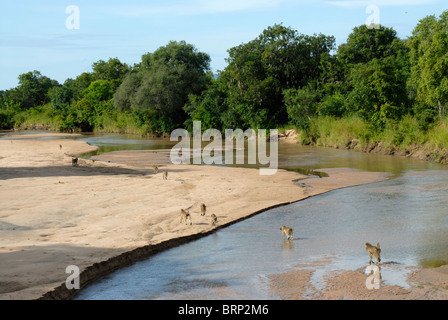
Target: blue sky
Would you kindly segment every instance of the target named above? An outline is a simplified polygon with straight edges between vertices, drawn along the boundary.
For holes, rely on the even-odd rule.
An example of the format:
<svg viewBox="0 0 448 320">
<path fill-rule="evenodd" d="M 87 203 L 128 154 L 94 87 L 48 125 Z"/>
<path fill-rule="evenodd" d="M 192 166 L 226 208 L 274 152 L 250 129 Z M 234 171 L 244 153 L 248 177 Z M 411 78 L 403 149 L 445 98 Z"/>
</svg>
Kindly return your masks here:
<svg viewBox="0 0 448 320">
<path fill-rule="evenodd" d="M 214 72 L 225 68 L 228 49 L 256 38 L 266 27 L 281 23 L 303 34 L 321 33 L 335 36 L 337 44 L 344 43 L 354 27 L 363 24 L 374 13 L 365 11 L 370 4 L 379 9 L 380 24 L 396 29 L 400 38 L 408 37 L 420 19 L 428 15 L 439 15 L 448 8 L 446 0 L 378 0 L 374 1 L 356 0 L 194 0 L 187 1 L 173 0 L 129 0 L 125 1 L 45 0 L 0 0 L 0 90 L 9 89 L 18 85 L 17 75 L 30 71 L 37 70 L 43 74 L 62 83 L 68 78 L 74 78 L 83 72 L 90 72 L 93 62 L 116 57 L 129 64 L 138 63 L 144 53 L 151 52 L 173 40 L 185 40 L 211 56 L 211 67 Z M 67 29 L 66 20 L 72 15 L 65 11 L 70 4 L 79 8 L 79 29 Z"/>
</svg>

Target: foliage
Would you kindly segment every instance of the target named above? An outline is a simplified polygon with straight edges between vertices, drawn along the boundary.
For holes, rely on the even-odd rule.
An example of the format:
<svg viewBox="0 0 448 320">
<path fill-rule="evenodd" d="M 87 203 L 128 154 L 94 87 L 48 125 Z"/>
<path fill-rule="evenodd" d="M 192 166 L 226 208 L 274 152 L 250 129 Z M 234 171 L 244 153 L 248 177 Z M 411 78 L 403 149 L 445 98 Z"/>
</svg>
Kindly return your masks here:
<svg viewBox="0 0 448 320">
<path fill-rule="evenodd" d="M 339 46 L 338 51 L 338 58 L 342 61 L 344 65 L 348 65 L 362 63 L 367 63 L 375 59 L 381 59 L 395 54 L 398 45 L 400 44 L 394 41 L 397 39 L 396 31 L 391 28 L 388 28 L 380 25 L 379 28 L 369 28 L 365 24 L 354 28 L 352 32 L 348 37 L 347 42 Z"/>
<path fill-rule="evenodd" d="M 228 104 L 231 109 L 227 116 L 236 118 L 230 122 L 237 123 L 244 127 L 261 127 L 268 128 L 288 121 L 288 116 L 286 108 L 283 102 L 283 91 L 289 89 L 297 89 L 306 85 L 311 81 L 318 79 L 321 73 L 323 61 L 328 60 L 330 51 L 334 48 L 334 38 L 322 35 L 307 36 L 300 34 L 295 30 L 279 25 L 275 25 L 264 30 L 260 36 L 249 42 L 229 49 L 228 65 L 221 75 L 227 87 L 228 99 Z"/>
<path fill-rule="evenodd" d="M 199 95 L 206 89 L 209 83 L 209 78 L 206 73 L 209 69 L 210 57 L 206 54 L 198 51 L 194 46 L 183 41 L 177 42 L 171 41 L 168 45 L 161 47 L 153 53 L 143 54 L 141 65 L 138 72 L 129 74 L 115 93 L 115 108 L 122 110 L 135 110 L 146 114 L 148 120 L 152 121 L 151 127 L 157 132 L 167 132 L 182 124 L 186 119 L 186 115 L 183 109 L 188 100 L 189 95 Z M 157 129 L 153 126 L 157 124 Z"/>
<path fill-rule="evenodd" d="M 59 85 L 56 81 L 49 78 L 43 75 L 38 71 L 33 71 L 19 75 L 19 85 L 15 88 L 8 91 L 7 95 L 10 102 L 20 106 L 20 109 L 29 109 L 49 102 L 50 98 L 48 94 L 50 89 Z"/>
<path fill-rule="evenodd" d="M 210 84 L 207 90 L 203 91 L 200 95 L 195 95 L 193 94 L 189 95 L 188 100 L 184 107 L 184 110 L 189 117 L 185 123 L 187 130 L 192 130 L 192 121 L 201 121 L 202 129 L 206 130 L 212 128 L 222 130 L 226 128 L 227 126 L 226 112 L 228 109 L 226 102 L 227 96 L 226 92 L 221 88 L 219 83 L 214 78 L 210 78 Z"/>
<path fill-rule="evenodd" d="M 420 119 L 429 123 L 432 122 L 432 117 L 437 116 L 440 120 L 445 114 L 448 101 L 448 35 L 447 31 L 448 25 L 448 11 L 446 11 L 437 18 L 433 15 L 422 19 L 413 31 L 412 35 L 408 41 L 410 52 L 411 74 L 409 80 L 409 86 L 412 96 L 417 102 L 414 109 L 417 116 L 421 115 Z"/>
<path fill-rule="evenodd" d="M 317 106 L 318 95 L 314 87 L 310 85 L 300 89 L 288 89 L 284 91 L 284 100 L 291 123 L 300 129 L 307 131 L 310 129 L 312 117 L 316 116 Z"/>
<path fill-rule="evenodd" d="M 20 74 L 18 87 L 0 92 L 0 130 L 37 123 L 64 131 L 97 131 L 164 135 L 181 126 L 191 129 L 192 121 L 202 121 L 202 129 L 269 128 L 294 126 L 300 130 L 303 142 L 342 147 L 354 139 L 364 144 L 383 140 L 386 145 L 404 149 L 416 144 L 423 144 L 442 150 L 446 149 L 446 107 L 448 103 L 448 10 L 438 17 L 428 16 L 419 22 L 408 40 L 399 39 L 395 30 L 384 26 L 372 30 L 363 25 L 354 28 L 345 42 L 336 48 L 334 37 L 320 34 L 304 35 L 289 27 L 277 24 L 268 27 L 252 40 L 229 49 L 226 67 L 216 75 L 210 73 L 210 56 L 184 41 L 172 41 L 153 52 L 142 55 L 140 63 L 131 66 L 115 58 L 93 62 L 91 71 L 82 73 L 73 79 L 67 79 L 62 85 L 36 71 Z"/>
</svg>

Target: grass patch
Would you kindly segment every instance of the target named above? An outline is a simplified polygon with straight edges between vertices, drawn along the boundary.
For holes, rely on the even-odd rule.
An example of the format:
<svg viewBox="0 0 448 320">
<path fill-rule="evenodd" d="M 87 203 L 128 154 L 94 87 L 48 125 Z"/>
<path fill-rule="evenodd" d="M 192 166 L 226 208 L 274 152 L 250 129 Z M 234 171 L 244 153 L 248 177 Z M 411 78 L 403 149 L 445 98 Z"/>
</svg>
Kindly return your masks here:
<svg viewBox="0 0 448 320">
<path fill-rule="evenodd" d="M 345 148 L 355 139 L 356 139 L 363 143 L 366 141 L 366 137 L 371 136 L 370 130 L 370 126 L 358 116 L 352 116 L 341 118 L 337 118 L 330 116 L 323 116 L 312 119 L 310 128 L 306 134 L 302 132 L 300 135 L 300 139 L 305 142 L 310 142 L 313 144 L 320 146 L 338 148 Z"/>
<path fill-rule="evenodd" d="M 428 140 L 427 144 L 431 149 L 442 150 L 448 150 L 448 117 L 446 117 L 438 122 L 434 127 L 429 130 L 427 134 Z"/>
<path fill-rule="evenodd" d="M 437 259 L 425 259 L 420 262 L 420 265 L 425 268 L 436 268 L 448 264 L 448 262 L 447 260 Z"/>
</svg>

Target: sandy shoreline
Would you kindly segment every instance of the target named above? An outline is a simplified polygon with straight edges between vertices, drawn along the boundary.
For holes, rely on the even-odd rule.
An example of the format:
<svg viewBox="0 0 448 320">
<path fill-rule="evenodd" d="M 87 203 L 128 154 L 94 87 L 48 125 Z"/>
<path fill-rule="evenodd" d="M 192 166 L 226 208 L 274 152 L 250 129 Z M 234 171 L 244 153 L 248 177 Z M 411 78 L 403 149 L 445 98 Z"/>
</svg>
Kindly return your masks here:
<svg viewBox="0 0 448 320">
<path fill-rule="evenodd" d="M 324 169 L 330 176 L 324 179 L 310 178 L 297 173 L 280 170 L 273 176 L 260 176 L 258 170 L 252 169 L 206 166 L 179 166 L 168 164 L 166 152 L 142 151 L 117 152 L 94 157 L 95 161 L 81 159 L 79 167 L 71 167 L 72 156 L 96 150 L 85 142 L 55 138 L 55 140 L 0 140 L 0 200 L 2 204 L 0 212 L 0 299 L 37 299 L 64 283 L 68 275 L 64 272 L 68 265 L 76 265 L 82 271 L 115 257 L 143 248 L 149 250 L 153 247 L 177 239 L 213 232 L 214 227 L 210 225 L 210 213 L 218 215 L 218 227 L 237 221 L 269 207 L 298 201 L 308 197 L 341 188 L 379 181 L 386 179 L 386 174 L 345 169 Z M 285 299 L 298 299 L 302 296 L 298 287 L 292 288 L 282 285 L 285 275 L 280 274 L 272 279 L 272 289 Z M 193 226 L 179 224 L 179 208 L 191 208 Z M 316 295 L 316 299 L 363 298 L 344 293 L 331 295 Z M 162 180 L 162 173 L 153 174 L 152 164 L 158 164 L 168 171 L 168 180 Z M 422 281 L 434 276 L 434 272 L 424 270 L 414 275 L 414 279 Z M 199 215 L 199 206 L 201 202 L 207 203 L 208 212 L 204 218 Z M 301 270 L 296 270 L 296 278 L 305 283 L 309 281 Z M 433 282 L 442 287 L 448 283 L 443 279 L 438 278 Z M 342 292 L 335 283 L 332 292 Z M 135 161 L 119 164 L 130 157 Z M 422 296 L 408 296 L 411 300 Z M 295 183 L 300 178 L 302 185 Z M 328 281 L 337 281 L 337 277 Z"/>
</svg>

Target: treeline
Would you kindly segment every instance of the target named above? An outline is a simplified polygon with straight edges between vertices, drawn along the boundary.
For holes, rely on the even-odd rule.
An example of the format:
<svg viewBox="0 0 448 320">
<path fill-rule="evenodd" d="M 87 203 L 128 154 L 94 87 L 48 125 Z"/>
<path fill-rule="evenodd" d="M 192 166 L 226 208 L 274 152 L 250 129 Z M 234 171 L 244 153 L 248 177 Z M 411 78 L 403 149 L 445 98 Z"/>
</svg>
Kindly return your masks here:
<svg viewBox="0 0 448 320">
<path fill-rule="evenodd" d="M 210 56 L 184 41 L 173 41 L 151 53 L 144 54 L 140 63 L 131 66 L 115 58 L 94 62 L 91 73 L 83 73 L 74 79 L 67 79 L 62 85 L 35 71 L 20 75 L 17 88 L 0 92 L 0 128 L 6 129 L 38 123 L 59 131 L 82 131 L 123 132 L 161 135 L 179 127 L 190 129 L 193 121 L 201 120 L 203 129 L 214 128 L 221 130 L 228 128 L 275 128 L 293 126 L 299 130 L 303 143 L 317 143 L 323 139 L 322 124 L 349 120 L 361 131 L 353 133 L 366 141 L 393 128 L 397 129 L 392 138 L 394 143 L 401 144 L 407 137 L 408 131 L 428 132 L 444 119 L 448 100 L 448 10 L 438 17 L 430 15 L 419 22 L 408 39 L 399 39 L 394 29 L 383 26 L 371 28 L 364 25 L 354 28 L 345 43 L 337 47 L 334 37 L 320 34 L 304 35 L 291 28 L 280 25 L 269 26 L 255 39 L 228 50 L 227 66 L 215 76 L 210 71 Z"/>
</svg>

